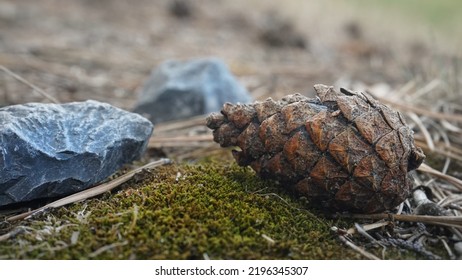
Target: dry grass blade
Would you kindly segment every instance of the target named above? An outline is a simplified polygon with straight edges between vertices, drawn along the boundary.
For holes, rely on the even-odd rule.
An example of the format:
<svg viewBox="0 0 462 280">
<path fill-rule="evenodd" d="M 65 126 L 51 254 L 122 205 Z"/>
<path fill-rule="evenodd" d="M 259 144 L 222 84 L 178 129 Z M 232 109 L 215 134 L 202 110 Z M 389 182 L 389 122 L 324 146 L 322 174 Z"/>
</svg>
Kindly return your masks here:
<svg viewBox="0 0 462 280">
<path fill-rule="evenodd" d="M 14 216 L 8 218 L 7 221 L 14 221 L 23 219 L 28 217 L 39 212 L 45 211 L 50 208 L 55 208 L 87 199 L 104 193 L 111 190 L 120 185 L 126 182 L 132 178 L 136 174 L 146 169 L 151 169 L 163 165 L 171 163 L 171 159 L 160 159 L 160 160 L 152 162 L 131 171 L 111 181 L 80 192 L 76 193 L 53 202 L 46 205 L 40 208 L 24 213 Z"/>
<path fill-rule="evenodd" d="M 29 82 L 20 76 L 16 74 L 7 68 L 2 65 L 0 65 L 0 69 L 2 70 L 12 77 L 24 84 L 30 87 L 38 93 L 47 99 L 56 104 L 57 104 L 61 103 L 55 98 L 50 95 L 38 87 Z"/>
<path fill-rule="evenodd" d="M 453 185 L 458 189 L 462 191 L 462 181 L 454 177 L 443 173 L 437 170 L 436 170 L 429 166 L 425 164 L 423 164 L 419 166 L 418 171 L 425 172 L 432 175 L 442 179 L 445 180 Z"/>
</svg>

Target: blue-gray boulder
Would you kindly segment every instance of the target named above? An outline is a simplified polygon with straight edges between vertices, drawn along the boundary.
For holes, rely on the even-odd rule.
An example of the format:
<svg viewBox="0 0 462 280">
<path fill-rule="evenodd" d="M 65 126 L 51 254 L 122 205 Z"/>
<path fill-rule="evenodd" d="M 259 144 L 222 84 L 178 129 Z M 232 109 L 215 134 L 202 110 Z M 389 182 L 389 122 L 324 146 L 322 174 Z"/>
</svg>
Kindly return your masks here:
<svg viewBox="0 0 462 280">
<path fill-rule="evenodd" d="M 105 103 L 93 101 L 60 104 L 49 104 L 33 103 L 9 106 L 0 109 L 0 206 L 43 198 L 59 197 L 80 191 L 92 186 L 108 177 L 122 166 L 140 157 L 146 148 L 153 129 L 152 123 L 140 115 L 122 110 Z"/>
<path fill-rule="evenodd" d="M 235 103 L 250 103 L 252 99 L 247 91 L 236 79 L 230 72 L 224 62 L 218 59 L 212 58 L 205 59 L 197 59 L 186 61 L 167 61 L 161 64 L 158 68 L 153 70 L 150 77 L 144 86 L 134 109 L 134 112 L 142 114 L 149 118 L 154 123 L 188 118 L 194 116 L 220 111 L 224 103 L 228 102 Z"/>
</svg>

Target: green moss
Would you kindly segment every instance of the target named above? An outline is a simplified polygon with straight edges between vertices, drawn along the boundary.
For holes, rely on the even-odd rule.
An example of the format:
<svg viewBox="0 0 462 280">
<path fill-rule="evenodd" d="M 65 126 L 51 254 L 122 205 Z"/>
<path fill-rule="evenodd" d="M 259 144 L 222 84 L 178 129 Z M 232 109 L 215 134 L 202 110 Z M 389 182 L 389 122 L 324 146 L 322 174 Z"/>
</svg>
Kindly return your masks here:
<svg viewBox="0 0 462 280">
<path fill-rule="evenodd" d="M 359 259 L 360 255 L 344 246 L 330 231 L 332 224 L 341 225 L 347 222 L 328 220 L 306 210 L 307 202 L 288 195 L 276 184 L 258 179 L 250 169 L 231 164 L 208 161 L 198 165 L 173 165 L 157 169 L 137 180 L 128 182 L 115 193 L 60 208 L 17 224 L 25 228 L 25 232 L 0 244 L 0 258 L 27 259 L 33 258 L 52 259 L 200 259 L 208 257 L 212 259 Z M 398 252 L 394 256 L 398 258 L 415 258 L 415 256 Z"/>
</svg>

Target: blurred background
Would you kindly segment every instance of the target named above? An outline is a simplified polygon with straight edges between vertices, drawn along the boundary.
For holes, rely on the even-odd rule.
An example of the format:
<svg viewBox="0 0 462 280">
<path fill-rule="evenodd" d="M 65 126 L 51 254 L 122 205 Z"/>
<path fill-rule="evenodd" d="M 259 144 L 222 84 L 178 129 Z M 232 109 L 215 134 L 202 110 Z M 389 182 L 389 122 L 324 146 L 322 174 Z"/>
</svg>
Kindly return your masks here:
<svg viewBox="0 0 462 280">
<path fill-rule="evenodd" d="M 361 89 L 377 90 L 382 95 L 405 86 L 417 89 L 436 79 L 452 96 L 460 94 L 460 63 L 462 40 L 462 2 L 455 0 L 371 0 L 309 0 L 266 1 L 262 0 L 195 0 L 136 0 L 77 0 L 73 1 L 51 0 L 0 0 L 0 64 L 41 88 L 61 102 L 95 99 L 128 109 L 132 108 L 137 95 L 152 69 L 165 60 L 205 57 L 218 57 L 224 60 L 232 72 L 256 99 L 281 96 L 297 92 L 308 95 L 313 94 L 312 86 L 317 83 Z M 5 105 L 44 100 L 29 87 L 2 71 L 0 75 L 0 104 Z"/>
<path fill-rule="evenodd" d="M 460 218 L 462 206 L 460 178 L 462 173 L 462 0 L 288 0 L 282 1 L 248 0 L 0 0 L 0 107 L 29 102 L 68 102 L 92 99 L 108 103 L 132 111 L 152 71 L 168 60 L 183 60 L 212 57 L 221 59 L 254 100 L 275 99 L 298 92 L 308 96 L 314 96 L 313 85 L 320 83 L 369 92 L 384 103 L 402 112 L 413 130 L 416 144 L 425 150 L 427 166 L 413 179 L 433 196 L 432 200 L 452 211 L 459 226 L 445 230 L 435 227 L 437 236 L 428 244 L 439 244 L 444 253 L 443 258 L 456 258 L 449 248 L 461 248 Z M 152 177 L 143 171 L 133 188 L 124 189 L 119 196 L 103 196 L 103 202 L 70 208 L 46 222 L 31 219 L 31 229 L 40 225 L 44 230 L 26 230 L 24 239 L 11 238 L 14 256 L 37 257 L 37 250 L 49 250 L 52 259 L 60 249 L 66 258 L 88 254 L 90 259 L 115 248 L 113 257 L 141 257 L 156 251 L 144 246 L 143 236 L 147 236 L 149 247 L 166 246 L 157 257 L 171 251 L 174 258 L 210 258 L 199 244 L 240 244 L 228 251 L 232 258 L 246 239 L 234 233 L 241 230 L 240 220 L 232 218 L 239 227 L 221 230 L 215 217 L 228 217 L 228 202 L 236 202 L 234 190 L 228 197 L 213 189 L 207 189 L 188 173 L 201 175 L 211 170 L 212 185 L 224 174 L 232 175 L 226 183 L 236 180 L 245 187 L 245 200 L 232 215 L 240 216 L 254 197 L 268 198 L 266 186 L 248 195 L 246 178 L 234 177 L 233 167 L 222 174 L 212 160 L 209 168 L 184 168 L 178 164 Z M 231 153 L 213 142 L 211 130 L 204 126 L 205 118 L 201 116 L 175 122 L 156 123 L 143 160 L 168 157 L 176 161 L 197 162 L 208 157 L 224 163 L 232 161 Z M 261 245 L 265 253 L 280 247 L 284 257 L 315 256 L 338 258 L 330 242 L 332 233 L 305 230 L 305 225 L 319 227 L 297 205 L 306 205 L 302 199 L 294 207 L 274 193 L 275 204 L 281 204 L 284 210 L 265 213 L 258 217 L 271 217 L 294 210 L 293 226 L 272 235 L 277 242 L 258 233 L 257 247 L 245 247 L 244 256 Z M 206 215 L 205 226 L 186 228 L 194 219 L 185 214 L 185 231 L 182 222 L 170 222 L 172 213 L 199 209 L 194 200 L 180 198 L 205 194 L 205 200 L 218 195 L 207 211 L 215 211 L 214 205 L 223 204 L 226 210 L 217 210 L 218 216 Z M 407 236 L 403 248 L 410 245 L 425 253 L 425 241 L 428 235 L 422 223 L 414 223 L 412 237 L 405 228 L 398 236 Z M 73 243 L 79 236 L 74 227 L 67 227 L 68 220 L 88 225 L 80 236 L 91 236 L 92 242 L 85 243 L 82 250 Z M 69 228 L 55 244 L 43 241 L 41 233 L 59 233 L 58 226 Z M 153 211 L 143 206 L 148 195 L 160 195 L 160 210 Z M 139 209 L 141 218 L 151 224 L 138 234 L 132 230 L 136 224 Z M 152 179 L 166 182 L 159 188 L 139 182 Z M 325 244 L 327 255 L 310 241 L 314 240 Z M 178 230 L 179 235 L 171 239 L 157 237 Z M 168 102 L 165 107 L 177 115 L 179 110 Z M 209 242 L 207 238 L 217 233 L 220 242 Z M 185 188 L 179 188 L 187 176 L 192 183 Z M 108 219 L 99 219 L 109 211 L 118 211 Z M 130 197 L 143 197 L 139 208 Z M 155 235 L 145 235 L 143 231 L 156 227 Z M 177 202 L 163 206 L 166 192 L 169 200 Z M 330 219 L 325 225 L 341 225 Z M 244 225 L 253 226 L 244 215 Z M 131 247 L 140 249 L 140 254 L 131 252 Z M 3 224 L 2 232 L 10 228 L 10 224 Z M 386 226 L 386 238 L 393 228 Z M 68 249 L 77 251 L 76 255 L 68 254 Z M 119 230 L 130 238 L 122 239 Z M 210 228 L 210 235 L 202 234 Z M 341 255 L 349 251 L 338 250 Z M 188 248 L 179 253 L 178 248 Z"/>
</svg>

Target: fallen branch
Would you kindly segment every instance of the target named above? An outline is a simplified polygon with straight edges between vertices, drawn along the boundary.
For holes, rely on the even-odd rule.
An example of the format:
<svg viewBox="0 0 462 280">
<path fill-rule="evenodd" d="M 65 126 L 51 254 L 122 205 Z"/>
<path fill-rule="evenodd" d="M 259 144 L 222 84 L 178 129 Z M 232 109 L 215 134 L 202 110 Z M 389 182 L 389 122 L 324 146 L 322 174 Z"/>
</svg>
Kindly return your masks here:
<svg viewBox="0 0 462 280">
<path fill-rule="evenodd" d="M 111 181 L 80 192 L 76 193 L 53 202 L 34 210 L 7 218 L 9 222 L 18 220 L 25 219 L 31 216 L 44 211 L 51 208 L 55 208 L 87 199 L 93 197 L 97 196 L 111 190 L 120 185 L 126 182 L 132 178 L 132 177 L 146 169 L 151 169 L 163 165 L 170 164 L 172 160 L 168 159 L 160 159 L 160 160 L 152 162 L 131 171 Z"/>
</svg>

